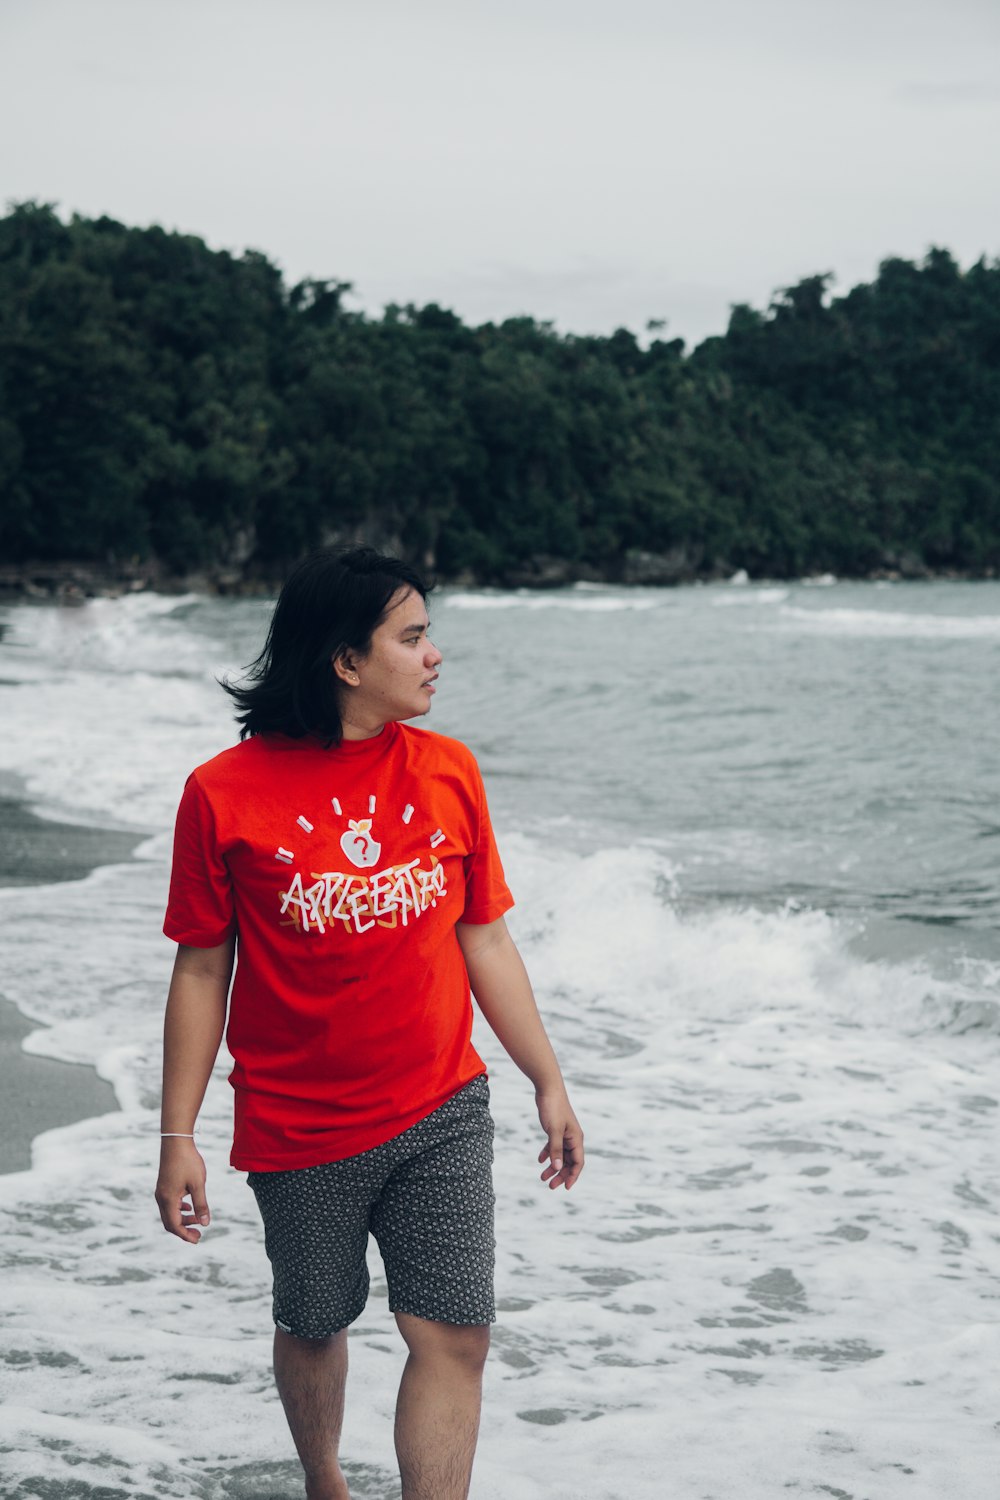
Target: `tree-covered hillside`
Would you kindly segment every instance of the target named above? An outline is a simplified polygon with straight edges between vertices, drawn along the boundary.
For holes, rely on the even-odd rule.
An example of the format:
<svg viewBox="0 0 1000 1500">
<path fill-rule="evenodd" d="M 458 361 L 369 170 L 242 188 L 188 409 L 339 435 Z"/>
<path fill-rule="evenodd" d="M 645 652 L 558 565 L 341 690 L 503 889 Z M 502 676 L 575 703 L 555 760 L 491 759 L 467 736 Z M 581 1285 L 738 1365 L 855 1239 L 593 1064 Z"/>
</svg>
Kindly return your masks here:
<svg viewBox="0 0 1000 1500">
<path fill-rule="evenodd" d="M 0 220 L 0 555 L 7 564 L 78 558 L 113 567 L 151 558 L 165 574 L 215 573 L 231 580 L 276 577 L 299 553 L 322 541 L 357 536 L 391 545 L 448 576 L 503 583 L 593 577 L 664 581 L 746 568 L 753 575 L 936 569 L 988 572 L 1000 566 L 1000 264 L 981 262 L 964 271 L 941 249 L 920 263 L 886 260 L 876 281 L 832 299 L 821 275 L 781 292 L 766 311 L 735 307 L 726 333 L 687 353 L 679 340 L 642 344 L 624 329 L 607 338 L 561 335 L 527 317 L 471 328 L 438 305 L 391 307 L 377 320 L 345 307 L 346 283 L 305 281 L 289 289 L 264 255 L 213 252 L 199 239 L 97 219 L 62 222 L 51 207 L 24 203 Z"/>
</svg>

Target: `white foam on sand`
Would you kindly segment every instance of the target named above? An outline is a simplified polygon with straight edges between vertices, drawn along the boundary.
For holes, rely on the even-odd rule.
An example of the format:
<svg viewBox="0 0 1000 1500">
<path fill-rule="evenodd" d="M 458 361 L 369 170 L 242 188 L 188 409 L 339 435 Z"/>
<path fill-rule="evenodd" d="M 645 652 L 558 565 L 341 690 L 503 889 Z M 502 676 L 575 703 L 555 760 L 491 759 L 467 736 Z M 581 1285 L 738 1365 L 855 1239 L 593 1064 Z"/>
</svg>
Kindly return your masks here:
<svg viewBox="0 0 1000 1500">
<path fill-rule="evenodd" d="M 529 1087 L 485 1032 L 497 1124 L 500 1308 L 474 1496 L 657 1500 L 664 1493 L 771 1500 L 775 1494 L 993 1497 L 996 1348 L 996 1034 L 941 1029 L 942 986 L 915 965 L 864 964 L 850 954 L 849 933 L 821 913 L 724 910 L 681 918 L 668 898 L 675 876 L 653 849 L 621 849 L 574 857 L 500 830 L 509 876 L 520 902 L 512 917 L 589 1135 L 590 1163 L 575 1192 L 551 1194 L 537 1182 L 539 1137 Z M 172 947 L 157 935 L 166 879 L 164 839 L 146 861 L 99 871 L 81 883 L 0 893 L 0 920 L 12 953 L 10 998 L 51 1027 L 35 1035 L 35 1050 L 96 1064 L 115 1085 L 124 1111 L 40 1137 L 31 1172 L 0 1178 L 5 1223 L 1 1441 L 11 1476 L 106 1483 L 142 1500 L 183 1494 L 220 1500 L 224 1474 L 244 1465 L 290 1464 L 293 1456 L 270 1379 L 268 1271 L 255 1207 L 241 1175 L 227 1169 L 231 1100 L 220 1064 L 199 1125 L 215 1221 L 201 1246 L 191 1249 L 161 1233 L 153 1204 L 161 1000 Z M 375 1254 L 373 1298 L 354 1334 L 345 1455 L 370 1466 L 361 1494 L 392 1495 L 391 1414 L 401 1358 Z"/>
</svg>

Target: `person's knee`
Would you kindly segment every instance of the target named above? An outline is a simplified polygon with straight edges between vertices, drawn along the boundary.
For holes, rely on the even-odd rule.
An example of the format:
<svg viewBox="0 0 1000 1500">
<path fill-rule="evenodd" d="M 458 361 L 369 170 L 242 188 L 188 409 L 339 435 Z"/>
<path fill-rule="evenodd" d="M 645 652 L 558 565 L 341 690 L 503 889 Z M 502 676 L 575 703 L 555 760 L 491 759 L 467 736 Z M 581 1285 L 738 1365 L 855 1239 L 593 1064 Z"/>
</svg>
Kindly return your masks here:
<svg viewBox="0 0 1000 1500">
<path fill-rule="evenodd" d="M 312 1337 L 300 1335 L 275 1327 L 275 1350 L 296 1357 L 321 1357 L 346 1345 L 347 1337 L 347 1329 L 342 1329 L 330 1335 Z"/>
<path fill-rule="evenodd" d="M 430 1321 L 403 1313 L 397 1313 L 397 1323 L 411 1354 L 418 1358 L 436 1361 L 445 1361 L 462 1367 L 471 1373 L 480 1374 L 490 1350 L 490 1324 L 461 1325 Z"/>
<path fill-rule="evenodd" d="M 454 1343 L 452 1356 L 475 1373 L 481 1373 L 489 1352 L 491 1331 L 489 1325 L 452 1326 L 451 1333 L 454 1337 Z"/>
</svg>

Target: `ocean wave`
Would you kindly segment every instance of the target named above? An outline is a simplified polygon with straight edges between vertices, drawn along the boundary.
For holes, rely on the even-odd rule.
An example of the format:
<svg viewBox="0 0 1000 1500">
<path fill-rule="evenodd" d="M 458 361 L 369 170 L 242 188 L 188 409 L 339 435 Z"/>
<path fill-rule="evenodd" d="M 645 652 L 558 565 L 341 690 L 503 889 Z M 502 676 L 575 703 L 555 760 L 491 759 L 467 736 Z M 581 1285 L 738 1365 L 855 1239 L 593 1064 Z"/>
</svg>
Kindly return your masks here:
<svg viewBox="0 0 1000 1500">
<path fill-rule="evenodd" d="M 3 702 L 7 733 L 0 738 L 0 768 L 23 778 L 27 796 L 41 812 L 60 818 L 151 828 L 171 823 L 187 773 L 237 737 L 224 698 L 209 671 L 199 678 L 163 677 L 137 672 L 125 674 L 108 671 L 95 673 L 69 672 L 62 680 L 45 675 L 7 691 Z"/>
<path fill-rule="evenodd" d="M 949 639 L 1000 639 L 1000 616 L 955 616 L 844 608 L 824 609 L 809 609 L 788 605 L 779 610 L 780 617 L 790 623 L 814 633 L 859 636 L 883 636 L 918 640 Z"/>
<path fill-rule="evenodd" d="M 6 644 L 15 647 L 15 661 L 51 670 L 54 665 L 61 675 L 80 671 L 92 676 L 140 671 L 159 676 L 198 675 L 205 673 L 210 645 L 192 624 L 192 616 L 204 602 L 196 595 L 164 596 L 148 592 L 114 598 L 91 599 L 81 606 L 44 605 L 12 610 L 7 615 L 10 631 Z"/>
<path fill-rule="evenodd" d="M 661 607 L 663 599 L 644 594 L 632 596 L 624 594 L 606 595 L 579 592 L 539 593 L 520 591 L 516 593 L 491 593 L 478 591 L 466 593 L 445 593 L 440 596 L 440 602 L 451 608 L 474 611 L 502 610 L 522 610 L 535 611 L 558 610 L 586 613 L 612 613 L 624 611 L 647 611 Z"/>
<path fill-rule="evenodd" d="M 638 1021 L 663 1016 L 663 1005 L 680 1006 L 708 1018 L 725 1019 L 749 1005 L 762 1017 L 785 1009 L 913 1033 L 956 1028 L 959 1016 L 1000 1019 L 1000 987 L 996 967 L 969 959 L 958 979 L 951 973 L 935 976 L 923 961 L 873 961 L 856 957 L 851 948 L 861 920 L 843 918 L 790 901 L 776 909 L 733 903 L 694 911 L 685 908 L 682 870 L 657 849 L 635 845 L 573 856 L 554 855 L 528 835 L 508 835 L 504 842 L 505 863 L 520 900 L 511 920 L 544 988 L 591 998 L 598 994 L 618 1004 Z"/>
<path fill-rule="evenodd" d="M 764 587 L 731 594 L 714 594 L 711 601 L 714 607 L 725 607 L 751 605 L 765 605 L 780 604 L 789 597 L 788 589 L 777 587 Z"/>
<path fill-rule="evenodd" d="M 225 658 L 219 637 L 197 627 L 198 612 L 205 604 L 194 595 L 169 597 L 146 593 L 91 601 L 81 608 L 42 606 L 9 611 L 10 635 L 4 642 L 3 714 L 7 732 L 0 740 L 0 769 L 23 778 L 27 794 L 41 812 L 68 819 L 153 827 L 171 822 L 186 774 L 235 737 L 229 710 L 215 678 L 238 669 L 235 657 Z"/>
</svg>

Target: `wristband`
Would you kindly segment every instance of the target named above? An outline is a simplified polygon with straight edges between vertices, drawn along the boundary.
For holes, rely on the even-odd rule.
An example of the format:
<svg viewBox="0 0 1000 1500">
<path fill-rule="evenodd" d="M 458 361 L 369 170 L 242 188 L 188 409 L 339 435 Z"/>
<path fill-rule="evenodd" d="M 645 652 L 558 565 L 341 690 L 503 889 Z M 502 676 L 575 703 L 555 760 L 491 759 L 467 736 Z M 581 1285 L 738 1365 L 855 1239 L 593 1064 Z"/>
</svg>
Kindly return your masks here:
<svg viewBox="0 0 1000 1500">
<path fill-rule="evenodd" d="M 193 1139 L 195 1138 L 194 1134 L 170 1132 L 160 1132 L 161 1138 L 180 1138 Z"/>
</svg>

